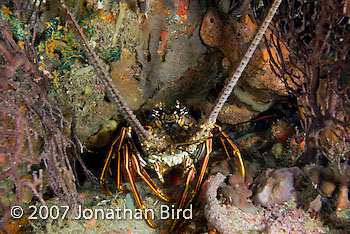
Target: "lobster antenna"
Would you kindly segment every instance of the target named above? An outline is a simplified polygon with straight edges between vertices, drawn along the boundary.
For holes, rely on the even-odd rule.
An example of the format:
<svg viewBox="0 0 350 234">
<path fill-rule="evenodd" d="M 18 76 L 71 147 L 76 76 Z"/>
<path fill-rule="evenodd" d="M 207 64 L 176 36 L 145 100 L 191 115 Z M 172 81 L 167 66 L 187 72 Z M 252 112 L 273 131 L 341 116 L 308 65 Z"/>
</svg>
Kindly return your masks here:
<svg viewBox="0 0 350 234">
<path fill-rule="evenodd" d="M 141 124 L 135 115 L 129 107 L 123 98 L 114 84 L 111 78 L 105 69 L 102 65 L 97 56 L 93 50 L 90 45 L 77 22 L 63 0 L 58 0 L 62 7 L 65 12 L 71 21 L 70 24 L 76 36 L 79 41 L 84 52 L 91 62 L 98 76 L 104 85 L 111 99 L 115 104 L 120 112 L 127 122 L 137 134 L 141 141 L 146 141 L 152 144 L 152 143 L 162 147 L 164 146 L 164 142 L 160 139 L 158 139 L 151 135 Z"/>
<path fill-rule="evenodd" d="M 261 40 L 267 28 L 275 14 L 282 0 L 275 0 L 268 13 L 264 21 L 258 31 L 247 50 L 245 55 L 240 62 L 238 66 L 234 72 L 231 76 L 226 82 L 224 87 L 216 101 L 210 112 L 206 116 L 202 123 L 204 126 L 213 127 L 217 119 L 218 115 L 222 108 L 224 104 L 227 100 L 240 77 Z"/>
</svg>

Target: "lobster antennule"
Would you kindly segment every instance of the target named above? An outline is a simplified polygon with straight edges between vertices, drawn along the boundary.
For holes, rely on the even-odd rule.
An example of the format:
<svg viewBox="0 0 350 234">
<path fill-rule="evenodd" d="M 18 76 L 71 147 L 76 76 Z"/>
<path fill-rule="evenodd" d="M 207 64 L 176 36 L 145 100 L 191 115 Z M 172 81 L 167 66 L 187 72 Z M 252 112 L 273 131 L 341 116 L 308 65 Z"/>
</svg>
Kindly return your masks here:
<svg viewBox="0 0 350 234">
<path fill-rule="evenodd" d="M 85 53 L 88 57 L 92 64 L 98 76 L 104 85 L 111 99 L 115 104 L 122 115 L 128 123 L 133 129 L 141 140 L 160 147 L 165 147 L 165 142 L 161 139 L 157 139 L 148 132 L 141 124 L 118 91 L 111 78 L 107 72 L 102 65 L 97 56 L 89 44 L 87 40 L 75 19 L 63 0 L 58 0 L 69 19 L 71 21 L 70 24 Z"/>
<path fill-rule="evenodd" d="M 227 100 L 240 77 L 261 40 L 267 28 L 275 14 L 282 0 L 275 0 L 270 9 L 264 21 L 258 31 L 247 50 L 246 53 L 238 65 L 236 69 L 229 78 L 226 82 L 224 87 L 219 96 L 215 102 L 211 110 L 205 117 L 202 122 L 201 126 L 208 126 L 209 128 L 213 128 L 216 122 L 218 115 L 222 108 L 224 104 Z"/>
</svg>

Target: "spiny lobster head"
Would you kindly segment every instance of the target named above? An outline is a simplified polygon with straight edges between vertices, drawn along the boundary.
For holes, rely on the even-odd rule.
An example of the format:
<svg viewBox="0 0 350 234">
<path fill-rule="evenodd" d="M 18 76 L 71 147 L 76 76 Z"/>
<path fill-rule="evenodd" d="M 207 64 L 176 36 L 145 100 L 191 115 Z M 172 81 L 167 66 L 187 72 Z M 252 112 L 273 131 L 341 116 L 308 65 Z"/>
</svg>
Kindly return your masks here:
<svg viewBox="0 0 350 234">
<path fill-rule="evenodd" d="M 166 143 L 164 148 L 153 144 L 143 144 L 145 153 L 147 151 L 147 156 L 145 159 L 147 165 L 156 171 L 160 180 L 164 183 L 164 176 L 174 168 L 180 169 L 185 172 L 189 166 L 196 162 L 196 156 L 200 142 L 192 142 L 192 136 L 193 130 L 196 125 L 196 121 L 193 117 L 189 115 L 187 107 L 181 105 L 179 101 L 176 101 L 176 103 L 173 107 L 167 108 L 164 103 L 159 103 L 152 111 L 152 118 L 148 127 L 148 131 L 155 139 L 163 139 Z"/>
<path fill-rule="evenodd" d="M 191 131 L 193 127 L 196 123 L 195 119 L 189 115 L 187 107 L 181 105 L 179 101 L 176 101 L 176 105 L 170 108 L 165 107 L 165 103 L 159 103 L 156 108 L 152 110 L 152 120 L 150 124 L 157 135 L 164 135 L 172 144 L 181 143 L 187 140 Z"/>
</svg>

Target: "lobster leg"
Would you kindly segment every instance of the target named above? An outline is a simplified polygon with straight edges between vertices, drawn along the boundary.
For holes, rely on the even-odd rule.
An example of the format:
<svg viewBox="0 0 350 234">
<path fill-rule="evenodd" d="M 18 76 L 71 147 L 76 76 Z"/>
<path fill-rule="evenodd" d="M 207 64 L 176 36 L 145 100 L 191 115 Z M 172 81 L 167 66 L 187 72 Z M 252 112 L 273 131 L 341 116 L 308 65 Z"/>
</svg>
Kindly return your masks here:
<svg viewBox="0 0 350 234">
<path fill-rule="evenodd" d="M 192 192 L 191 196 L 187 203 L 185 207 L 188 207 L 198 192 L 202 183 L 209 160 L 209 157 L 212 151 L 212 140 L 211 138 L 206 140 L 206 154 L 203 160 L 203 161 L 200 173 L 198 178 L 197 183 L 193 191 Z"/>
<path fill-rule="evenodd" d="M 158 227 L 153 223 L 152 218 L 150 212 L 147 212 L 147 209 L 142 200 L 137 190 L 134 177 L 133 172 L 135 169 L 132 164 L 132 153 L 130 159 L 129 148 L 127 145 L 125 145 L 123 154 L 124 156 L 124 164 L 128 178 L 137 203 L 139 207 L 142 211 L 145 219 L 147 223 L 148 223 L 150 227 L 154 228 Z"/>
<path fill-rule="evenodd" d="M 222 131 L 221 127 L 217 125 L 214 126 L 219 129 L 220 133 L 220 140 L 224 148 L 228 160 L 232 157 L 229 155 L 233 154 L 235 162 L 240 171 L 241 174 L 244 178 L 245 174 L 245 169 L 244 164 L 242 159 L 241 154 L 239 150 L 236 145 L 235 145 L 231 139 L 226 133 Z"/>
<path fill-rule="evenodd" d="M 198 192 L 204 176 L 208 163 L 210 154 L 212 151 L 212 138 L 208 138 L 205 143 L 206 151 L 198 178 L 195 186 L 193 190 L 189 194 L 189 189 L 196 173 L 196 171 L 194 165 L 191 166 L 189 172 L 188 172 L 184 191 L 183 192 L 179 203 L 177 208 L 178 210 L 187 208 L 191 203 Z M 177 219 L 175 218 L 172 225 L 169 231 L 173 231 L 177 223 Z"/>
<path fill-rule="evenodd" d="M 116 153 L 117 151 L 118 156 L 117 161 L 118 159 L 117 172 L 117 187 L 119 191 L 124 191 L 124 189 L 122 186 L 121 176 L 121 172 L 120 168 L 121 162 L 120 163 L 121 157 L 120 152 L 122 145 L 124 141 L 127 128 L 123 127 L 121 131 L 121 134 L 115 138 L 112 144 L 104 164 L 100 178 L 100 183 L 103 187 L 107 194 L 111 197 L 112 193 L 109 188 L 105 185 L 105 180 L 106 172 L 110 167 L 109 168 L 112 159 L 114 158 L 115 154 L 115 148 L 117 145 Z"/>
<path fill-rule="evenodd" d="M 133 164 L 133 166 L 138 174 L 143 180 L 151 189 L 156 195 L 165 201 L 170 202 L 172 202 L 171 198 L 164 193 L 153 181 L 148 174 L 140 164 L 139 161 L 133 153 L 131 156 L 131 157 Z"/>
</svg>

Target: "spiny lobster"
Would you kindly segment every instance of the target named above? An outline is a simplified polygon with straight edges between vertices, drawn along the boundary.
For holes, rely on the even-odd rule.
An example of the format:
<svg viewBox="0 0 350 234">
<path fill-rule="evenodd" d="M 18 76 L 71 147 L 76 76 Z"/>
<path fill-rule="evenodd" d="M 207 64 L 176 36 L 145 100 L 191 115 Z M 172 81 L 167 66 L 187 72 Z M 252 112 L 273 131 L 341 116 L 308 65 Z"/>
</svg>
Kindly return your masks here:
<svg viewBox="0 0 350 234">
<path fill-rule="evenodd" d="M 77 22 L 63 0 L 59 1 L 69 20 L 72 28 L 90 62 L 111 98 L 130 127 L 123 127 L 120 133 L 113 142 L 102 171 L 100 181 L 107 192 L 111 194 L 105 183 L 105 174 L 108 169 L 112 158 L 117 156 L 117 188 L 121 191 L 126 191 L 122 184 L 122 167 L 124 167 L 134 195 L 139 207 L 143 212 L 145 220 L 152 228 L 156 228 L 154 221 L 147 215 L 146 208 L 140 196 L 135 183 L 135 174 L 139 175 L 157 196 L 169 203 L 172 199 L 163 192 L 153 181 L 146 171 L 146 167 L 157 172 L 160 181 L 164 182 L 164 175 L 174 166 L 181 167 L 186 178 L 185 186 L 176 209 L 183 209 L 189 206 L 200 188 L 212 150 L 212 133 L 214 129 L 219 131 L 219 138 L 229 159 L 232 154 L 243 177 L 246 174 L 240 152 L 231 139 L 221 129 L 216 123 L 218 115 L 224 104 L 234 88 L 277 10 L 282 0 L 275 0 L 262 24 L 236 69 L 230 76 L 211 110 L 198 124 L 194 124 L 186 109 L 178 103 L 172 111 L 167 112 L 161 106 L 153 111 L 153 120 L 148 129 L 142 126 L 121 95 L 90 45 Z M 174 229 L 178 221 L 174 218 L 170 230 Z M 137 142 L 132 138 L 132 131 L 138 136 Z M 198 174 L 195 165 L 201 162 L 201 166 Z M 195 182 L 196 173 L 198 176 Z"/>
</svg>

